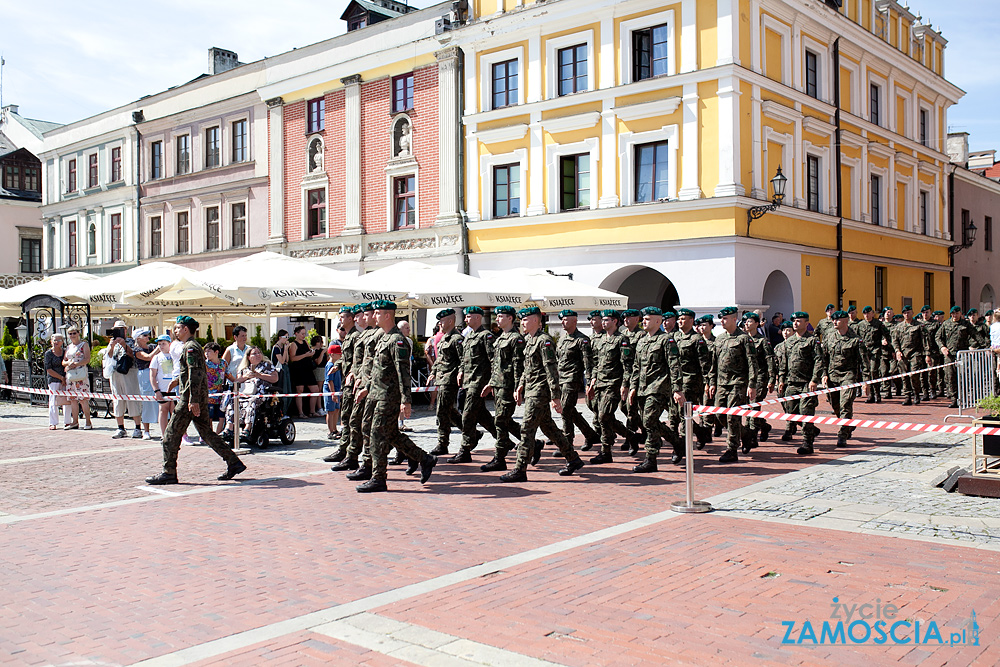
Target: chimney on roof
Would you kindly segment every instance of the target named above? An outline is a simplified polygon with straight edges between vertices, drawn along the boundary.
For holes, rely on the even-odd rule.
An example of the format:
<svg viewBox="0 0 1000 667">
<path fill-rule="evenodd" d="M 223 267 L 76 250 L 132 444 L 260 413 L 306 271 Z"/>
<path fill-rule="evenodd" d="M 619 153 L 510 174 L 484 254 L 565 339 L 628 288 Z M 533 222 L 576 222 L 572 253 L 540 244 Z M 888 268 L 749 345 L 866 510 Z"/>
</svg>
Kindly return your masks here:
<svg viewBox="0 0 1000 667">
<path fill-rule="evenodd" d="M 946 151 L 952 163 L 960 165 L 964 167 L 968 165 L 969 159 L 969 134 L 965 132 L 959 132 L 957 133 L 949 133 L 947 136 Z"/>
<path fill-rule="evenodd" d="M 3 111 L 7 111 L 8 113 L 12 113 L 17 114 L 19 109 L 18 105 L 10 104 L 3 107 Z"/>
<path fill-rule="evenodd" d="M 230 70 L 240 65 L 237 53 L 216 47 L 208 48 L 208 75 L 220 74 Z"/>
</svg>

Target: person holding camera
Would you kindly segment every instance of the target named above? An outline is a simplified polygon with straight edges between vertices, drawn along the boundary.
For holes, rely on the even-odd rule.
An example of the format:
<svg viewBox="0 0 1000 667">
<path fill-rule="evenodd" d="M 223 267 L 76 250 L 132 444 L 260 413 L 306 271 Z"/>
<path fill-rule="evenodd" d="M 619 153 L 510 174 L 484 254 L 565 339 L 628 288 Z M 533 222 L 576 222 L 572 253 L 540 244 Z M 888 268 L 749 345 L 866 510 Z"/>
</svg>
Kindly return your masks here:
<svg viewBox="0 0 1000 667">
<path fill-rule="evenodd" d="M 112 393 L 118 396 L 133 396 L 141 394 L 134 356 L 134 341 L 130 338 L 126 338 L 126 326 L 123 320 L 117 320 L 111 332 L 111 339 L 106 353 L 114 362 L 114 371 L 111 378 Z M 117 423 L 117 429 L 112 438 L 119 439 L 128 437 L 124 420 L 126 409 L 136 425 L 131 436 L 136 439 L 142 438 L 141 421 L 141 401 L 116 397 L 114 401 L 114 413 Z"/>
</svg>

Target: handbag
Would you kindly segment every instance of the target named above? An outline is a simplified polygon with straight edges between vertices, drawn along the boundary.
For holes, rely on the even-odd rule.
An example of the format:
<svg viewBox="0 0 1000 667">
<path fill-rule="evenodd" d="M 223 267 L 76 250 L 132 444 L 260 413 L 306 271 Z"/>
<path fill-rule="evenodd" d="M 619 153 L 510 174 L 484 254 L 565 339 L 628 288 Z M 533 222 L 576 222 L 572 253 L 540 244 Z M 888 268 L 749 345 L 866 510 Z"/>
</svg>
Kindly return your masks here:
<svg viewBox="0 0 1000 667">
<path fill-rule="evenodd" d="M 115 371 L 126 376 L 133 366 L 133 358 L 123 353 L 115 362 Z"/>
<path fill-rule="evenodd" d="M 88 375 L 88 370 L 86 366 L 80 366 L 68 370 L 66 374 L 66 382 L 77 382 L 86 380 Z"/>
<path fill-rule="evenodd" d="M 110 380 L 114 376 L 116 362 L 113 357 L 109 356 L 107 353 L 108 348 L 105 348 L 102 354 L 102 360 L 103 378 Z"/>
</svg>

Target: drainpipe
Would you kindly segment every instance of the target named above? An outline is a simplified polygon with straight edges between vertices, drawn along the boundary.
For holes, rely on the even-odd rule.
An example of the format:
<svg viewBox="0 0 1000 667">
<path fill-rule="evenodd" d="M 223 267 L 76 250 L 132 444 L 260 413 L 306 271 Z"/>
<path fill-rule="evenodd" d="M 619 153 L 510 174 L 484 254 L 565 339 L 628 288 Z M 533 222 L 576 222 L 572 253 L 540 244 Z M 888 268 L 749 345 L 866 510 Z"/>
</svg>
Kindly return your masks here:
<svg viewBox="0 0 1000 667">
<path fill-rule="evenodd" d="M 456 126 L 458 153 L 457 159 L 458 175 L 456 182 L 458 190 L 458 211 L 461 218 L 462 270 L 464 274 L 469 275 L 470 271 L 469 242 L 468 219 L 466 215 L 464 191 L 465 157 L 464 122 L 463 118 L 465 91 L 464 80 L 464 51 L 459 47 L 456 70 L 456 86 L 458 91 L 457 100 L 458 109 L 457 114 L 458 122 Z"/>
<path fill-rule="evenodd" d="M 953 167 L 949 170 L 948 179 L 949 196 L 948 217 L 948 228 L 952 244 L 956 243 L 954 231 L 955 227 L 954 202 L 955 196 L 954 190 L 955 184 L 955 168 Z M 949 266 L 950 304 L 955 304 L 955 273 L 954 268 L 955 264 L 954 259 L 955 253 L 949 251 Z M 963 231 L 963 236 L 957 243 L 964 243 L 964 228 Z"/>
<path fill-rule="evenodd" d="M 836 235 L 837 245 L 837 297 L 838 309 L 843 309 L 844 282 L 843 265 L 843 222 L 842 199 L 842 149 L 841 145 L 842 137 L 840 90 L 840 65 L 839 36 L 835 41 L 833 47 L 833 63 L 834 73 L 833 80 L 834 86 L 833 97 L 835 109 L 835 142 L 836 146 L 835 159 L 836 207 L 836 214 L 838 219 Z"/>
<path fill-rule="evenodd" d="M 141 220 L 141 134 L 138 124 L 144 121 L 144 115 L 142 109 L 132 113 L 134 130 L 136 134 L 135 145 L 135 186 L 136 190 L 135 229 L 135 258 L 136 266 L 140 265 L 141 236 L 140 238 Z"/>
</svg>

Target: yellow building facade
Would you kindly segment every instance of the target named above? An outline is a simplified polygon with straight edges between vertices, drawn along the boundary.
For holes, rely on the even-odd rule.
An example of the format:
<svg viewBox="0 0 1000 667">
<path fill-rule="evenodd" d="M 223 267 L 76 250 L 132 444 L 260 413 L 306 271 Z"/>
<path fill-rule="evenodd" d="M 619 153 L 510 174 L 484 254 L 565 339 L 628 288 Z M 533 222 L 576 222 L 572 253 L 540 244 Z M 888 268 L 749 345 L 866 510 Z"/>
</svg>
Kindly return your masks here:
<svg viewBox="0 0 1000 667">
<path fill-rule="evenodd" d="M 472 273 L 522 266 L 573 274 L 576 279 L 628 294 L 636 305 L 684 305 L 707 313 L 728 304 L 788 312 L 802 308 L 820 314 L 827 302 L 862 305 L 947 307 L 950 273 L 945 139 L 947 110 L 963 93 L 943 78 L 945 39 L 894 0 L 843 0 L 843 5 L 803 0 L 548 0 L 475 0 L 470 7 L 470 22 L 449 38 L 464 54 L 464 206 L 468 221 Z M 771 200 L 770 180 L 780 167 L 787 180 L 783 205 L 751 222 L 747 210 Z"/>
</svg>

